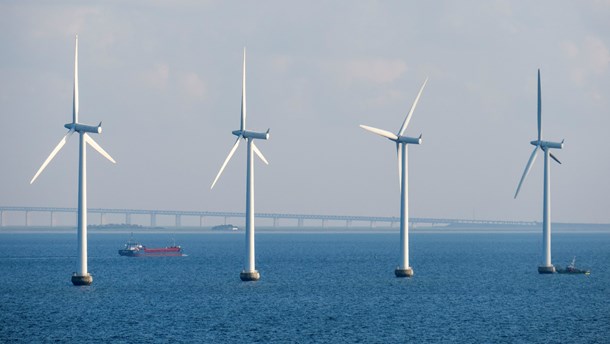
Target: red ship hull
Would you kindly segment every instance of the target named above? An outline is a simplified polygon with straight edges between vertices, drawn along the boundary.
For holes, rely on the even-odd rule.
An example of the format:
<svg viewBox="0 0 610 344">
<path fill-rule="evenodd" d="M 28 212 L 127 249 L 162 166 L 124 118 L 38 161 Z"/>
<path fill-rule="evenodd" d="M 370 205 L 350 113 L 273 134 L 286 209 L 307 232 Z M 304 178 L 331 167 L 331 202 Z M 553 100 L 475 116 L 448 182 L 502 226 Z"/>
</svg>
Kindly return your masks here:
<svg viewBox="0 0 610 344">
<path fill-rule="evenodd" d="M 142 255 L 149 256 L 183 256 L 182 251 L 180 247 L 176 247 L 156 248 L 148 248 L 144 247 L 143 253 L 141 250 Z"/>
</svg>

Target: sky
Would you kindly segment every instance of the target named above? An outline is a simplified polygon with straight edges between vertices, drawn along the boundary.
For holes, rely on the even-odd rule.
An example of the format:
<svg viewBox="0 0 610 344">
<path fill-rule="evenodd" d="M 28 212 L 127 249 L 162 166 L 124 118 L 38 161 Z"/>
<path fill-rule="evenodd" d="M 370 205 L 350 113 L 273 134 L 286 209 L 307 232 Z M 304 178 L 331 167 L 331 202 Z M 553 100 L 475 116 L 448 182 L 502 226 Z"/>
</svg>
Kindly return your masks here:
<svg viewBox="0 0 610 344">
<path fill-rule="evenodd" d="M 62 126 L 71 120 L 75 34 L 79 34 L 80 121 L 91 125 L 103 121 L 103 133 L 93 138 L 118 162 L 114 165 L 90 148 L 88 152 L 88 207 L 244 212 L 245 208 L 246 146 L 242 144 L 213 190 L 209 187 L 236 138 L 230 132 L 239 128 L 242 50 L 247 47 L 247 93 L 248 129 L 260 131 L 270 128 L 270 140 L 256 142 L 270 163 L 254 162 L 256 212 L 383 216 L 399 216 L 399 188 L 395 144 L 359 128 L 360 123 L 397 132 L 426 76 L 429 80 L 405 135 L 423 137 L 423 144 L 409 146 L 409 208 L 412 217 L 431 217 L 542 221 L 542 154 L 538 158 L 517 199 L 512 199 L 536 138 L 536 72 L 541 68 L 543 140 L 565 141 L 564 149 L 553 152 L 563 163 L 551 165 L 552 219 L 559 222 L 610 223 L 610 161 L 607 157 L 610 150 L 610 1 L 302 1 L 158 1 L 0 1 L 0 155 L 1 159 L 0 206 L 77 207 L 78 139 L 75 135 L 32 186 L 28 182 L 67 130 Z"/>
</svg>

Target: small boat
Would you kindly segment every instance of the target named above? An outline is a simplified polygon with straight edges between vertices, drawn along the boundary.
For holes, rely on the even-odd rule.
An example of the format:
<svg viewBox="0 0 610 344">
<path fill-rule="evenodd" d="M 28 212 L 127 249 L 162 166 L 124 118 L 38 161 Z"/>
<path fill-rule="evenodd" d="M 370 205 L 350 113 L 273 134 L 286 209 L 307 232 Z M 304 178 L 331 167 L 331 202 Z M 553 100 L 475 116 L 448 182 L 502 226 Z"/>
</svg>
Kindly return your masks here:
<svg viewBox="0 0 610 344">
<path fill-rule="evenodd" d="M 575 257 L 574 257 L 571 263 L 564 269 L 560 267 L 557 268 L 557 273 L 564 274 L 583 274 L 588 275 L 590 274 L 590 270 L 585 270 L 576 268 L 575 265 Z"/>
<path fill-rule="evenodd" d="M 141 244 L 130 239 L 123 248 L 118 250 L 119 255 L 124 256 L 132 257 L 151 256 L 182 256 L 184 255 L 182 251 L 181 246 L 174 245 L 162 248 L 149 248 Z"/>
</svg>

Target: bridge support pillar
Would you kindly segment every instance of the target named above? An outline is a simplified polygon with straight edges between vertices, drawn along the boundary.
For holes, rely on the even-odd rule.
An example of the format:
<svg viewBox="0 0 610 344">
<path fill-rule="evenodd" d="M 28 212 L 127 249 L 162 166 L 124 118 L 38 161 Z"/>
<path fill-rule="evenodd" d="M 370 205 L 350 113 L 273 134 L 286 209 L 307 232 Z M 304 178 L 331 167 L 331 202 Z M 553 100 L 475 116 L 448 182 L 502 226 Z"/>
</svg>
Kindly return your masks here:
<svg viewBox="0 0 610 344">
<path fill-rule="evenodd" d="M 347 228 L 351 227 L 352 223 L 352 220 L 346 220 L 346 227 L 349 227 Z"/>
<path fill-rule="evenodd" d="M 29 211 L 26 211 L 25 214 L 25 224 L 27 228 L 29 225 Z"/>
<path fill-rule="evenodd" d="M 224 225 L 228 224 L 227 223 L 227 216 L 224 216 Z"/>
<path fill-rule="evenodd" d="M 374 228 L 375 222 L 376 221 L 371 220 L 370 223 L 370 228 Z"/>
<path fill-rule="evenodd" d="M 175 225 L 176 227 L 180 227 L 181 225 L 181 215 L 177 214 L 175 216 Z"/>
<path fill-rule="evenodd" d="M 106 214 L 102 212 L 101 214 L 100 212 L 100 225 L 103 225 L 101 226 L 105 225 L 106 221 L 105 220 Z"/>
<path fill-rule="evenodd" d="M 50 214 L 50 227 L 54 227 L 55 223 L 55 212 L 51 211 Z"/>
<path fill-rule="evenodd" d="M 150 216 L 150 223 L 151 227 L 156 227 L 157 225 L 156 213 L 151 213 Z"/>
<path fill-rule="evenodd" d="M 322 219 L 322 228 L 324 228 L 326 224 L 326 220 L 324 219 Z"/>
<path fill-rule="evenodd" d="M 200 219 L 199 223 L 199 227 L 202 228 L 203 228 L 204 222 L 204 217 L 205 216 L 201 215 L 199 221 Z"/>
<path fill-rule="evenodd" d="M 299 218 L 298 221 L 298 227 L 303 227 L 304 223 L 304 219 L 303 218 Z"/>
<path fill-rule="evenodd" d="M 4 212 L 0 210 L 0 227 L 3 227 L 4 225 Z"/>
<path fill-rule="evenodd" d="M 274 217 L 273 220 L 273 226 L 274 228 L 278 227 L 279 219 L 276 217 Z"/>
<path fill-rule="evenodd" d="M 125 221 L 127 225 L 131 225 L 131 215 L 130 213 L 126 213 L 125 216 Z"/>
</svg>

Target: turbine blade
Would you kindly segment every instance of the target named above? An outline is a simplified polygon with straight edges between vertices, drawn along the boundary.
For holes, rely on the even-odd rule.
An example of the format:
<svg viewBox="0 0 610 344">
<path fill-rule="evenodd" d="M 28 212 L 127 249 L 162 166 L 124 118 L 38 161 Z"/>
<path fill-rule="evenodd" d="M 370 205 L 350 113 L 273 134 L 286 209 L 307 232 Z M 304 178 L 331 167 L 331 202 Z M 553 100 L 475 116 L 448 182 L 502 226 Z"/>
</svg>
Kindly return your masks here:
<svg viewBox="0 0 610 344">
<path fill-rule="evenodd" d="M 243 59 L 243 66 L 242 87 L 242 92 L 241 113 L 241 119 L 240 128 L 243 132 L 246 128 L 246 49 L 244 46 Z"/>
<path fill-rule="evenodd" d="M 213 188 L 222 173 L 226 166 L 229 161 L 234 154 L 239 144 L 241 137 L 238 137 L 227 157 L 223 163 L 211 187 L 211 189 Z"/>
<path fill-rule="evenodd" d="M 398 170 L 399 186 L 401 189 L 402 185 L 402 146 L 401 144 L 397 142 L 396 145 L 397 152 Z"/>
<path fill-rule="evenodd" d="M 538 103 L 537 112 L 537 122 L 538 128 L 537 126 L 538 132 L 538 141 L 542 140 L 541 139 L 541 90 L 540 73 L 540 69 L 538 69 L 538 100 L 537 105 Z"/>
<path fill-rule="evenodd" d="M 558 159 L 559 158 L 555 157 L 552 153 L 549 153 L 550 157 L 557 162 L 557 163 L 562 164 Z"/>
<path fill-rule="evenodd" d="M 256 145 L 252 141 L 252 147 L 254 151 L 263 162 L 268 165 L 269 164 L 265 157 L 264 157 L 262 153 Z"/>
<path fill-rule="evenodd" d="M 398 136 L 402 136 L 407 127 L 409 123 L 413 113 L 419 100 L 424 88 L 425 87 L 428 80 L 428 78 L 426 78 L 411 108 L 402 125 L 398 134 Z"/>
<path fill-rule="evenodd" d="M 360 125 L 360 127 L 366 130 L 387 138 L 391 140 L 397 140 L 398 136 L 395 134 L 391 132 L 384 130 L 364 125 Z"/>
<path fill-rule="evenodd" d="M 47 158 L 34 176 L 30 182 L 30 184 L 32 184 L 42 172 L 50 162 L 52 160 L 65 144 L 69 138 L 74 132 L 73 130 L 70 130 L 60 141 Z"/>
<path fill-rule="evenodd" d="M 113 163 L 117 163 L 116 162 L 104 149 L 87 134 L 83 134 L 85 135 L 85 141 L 103 156 L 107 159 Z"/>
<path fill-rule="evenodd" d="M 78 35 L 76 35 L 75 44 L 75 55 L 74 74 L 73 97 L 73 123 L 78 123 L 79 103 L 79 98 L 78 75 Z"/>
<path fill-rule="evenodd" d="M 514 198 L 516 198 L 524 181 L 526 177 L 529 173 L 537 155 L 538 150 L 540 146 L 536 146 L 530 157 L 525 169 L 524 173 L 522 176 L 515 194 Z"/>
</svg>

